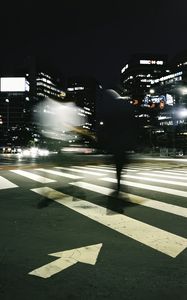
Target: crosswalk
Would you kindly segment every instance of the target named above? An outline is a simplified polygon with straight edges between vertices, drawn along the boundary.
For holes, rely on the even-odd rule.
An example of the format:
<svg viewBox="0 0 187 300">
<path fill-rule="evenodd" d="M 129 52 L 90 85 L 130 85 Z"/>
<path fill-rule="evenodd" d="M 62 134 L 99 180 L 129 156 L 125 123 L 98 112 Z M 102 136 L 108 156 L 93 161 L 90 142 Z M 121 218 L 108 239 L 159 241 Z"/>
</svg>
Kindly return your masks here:
<svg viewBox="0 0 187 300">
<path fill-rule="evenodd" d="M 37 188 L 30 188 L 30 191 L 44 196 L 72 209 L 78 213 L 87 217 L 141 243 L 173 258 L 180 254 L 187 246 L 187 236 L 177 235 L 142 221 L 138 221 L 137 216 L 131 217 L 127 216 L 125 209 L 119 212 L 115 211 L 111 211 L 106 207 L 98 205 L 98 203 L 94 203 L 94 196 L 105 196 L 113 198 L 119 198 L 125 202 L 134 204 L 140 207 L 149 209 L 179 217 L 179 223 L 181 218 L 187 219 L 187 168 L 170 168 L 164 169 L 152 167 L 143 167 L 140 165 L 134 165 L 123 169 L 121 184 L 122 190 L 117 196 L 115 192 L 116 179 L 114 166 L 102 165 L 87 165 L 85 166 L 76 166 L 64 167 L 60 166 L 49 168 L 39 168 L 23 170 L 17 169 L 7 171 L 4 176 L 0 176 L 0 192 L 15 188 L 19 188 L 22 181 L 37 182 L 37 187 Z M 74 201 L 73 195 L 59 192 L 58 187 L 59 182 L 59 187 L 63 188 L 63 183 L 70 186 L 74 187 L 79 191 L 83 190 L 87 195 L 89 200 L 89 193 L 92 193 L 92 202 L 79 198 Z M 175 197 L 175 202 L 169 203 L 168 199 L 171 195 Z M 143 190 L 147 197 L 141 195 Z M 125 191 L 128 186 L 128 193 Z M 14 174 L 14 176 L 9 176 L 9 174 Z M 38 187 L 38 183 L 40 183 L 41 187 Z M 167 202 L 165 200 L 167 196 Z"/>
<path fill-rule="evenodd" d="M 1 176 L 0 177 L 0 189 L 6 189 L 18 187 L 17 185 L 11 182 L 5 178 Z"/>
</svg>

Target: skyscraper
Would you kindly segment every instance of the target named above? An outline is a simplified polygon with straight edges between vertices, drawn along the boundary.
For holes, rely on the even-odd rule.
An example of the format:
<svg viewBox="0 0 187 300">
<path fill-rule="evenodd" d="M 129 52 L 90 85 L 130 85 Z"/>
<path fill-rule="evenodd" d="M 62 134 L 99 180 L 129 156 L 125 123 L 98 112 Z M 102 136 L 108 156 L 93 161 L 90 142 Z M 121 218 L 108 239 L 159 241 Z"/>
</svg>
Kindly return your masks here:
<svg viewBox="0 0 187 300">
<path fill-rule="evenodd" d="M 159 78 L 166 74 L 167 57 L 163 55 L 145 54 L 137 54 L 132 56 L 122 69 L 121 72 L 121 82 L 123 89 L 123 94 L 130 97 L 135 94 L 141 95 L 145 95 L 150 89 L 152 80 Z"/>
</svg>

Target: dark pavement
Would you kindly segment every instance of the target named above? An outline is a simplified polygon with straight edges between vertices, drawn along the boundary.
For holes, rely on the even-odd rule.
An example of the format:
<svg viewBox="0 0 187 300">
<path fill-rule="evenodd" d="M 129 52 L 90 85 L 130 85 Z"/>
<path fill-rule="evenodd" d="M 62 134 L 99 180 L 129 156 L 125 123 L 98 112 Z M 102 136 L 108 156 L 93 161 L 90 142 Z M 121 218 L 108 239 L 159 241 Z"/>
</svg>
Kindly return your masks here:
<svg viewBox="0 0 187 300">
<path fill-rule="evenodd" d="M 181 183 L 187 182 L 187 166 L 185 160 L 178 162 L 143 160 L 135 161 L 128 166 L 123 175 L 122 191 L 120 195 L 115 194 L 115 171 L 112 165 L 106 164 L 106 160 L 96 161 L 94 165 L 92 159 L 85 156 L 76 163 L 71 161 L 69 165 L 57 160 L 48 164 L 23 165 L 18 167 L 10 165 L 0 170 L 0 202 L 1 238 L 0 299 L 103 299 L 164 299 L 168 297 L 172 299 L 186 299 L 187 289 L 186 259 L 187 235 L 186 227 L 187 209 L 186 195 L 187 187 Z M 82 248 L 82 250 L 73 250 L 73 254 L 65 254 L 65 262 L 75 262 L 66 269 L 57 263 L 57 268 L 59 272 L 47 278 L 31 275 L 30 272 L 55 261 L 59 258 L 47 254 Z M 102 245 L 97 254 L 95 264 L 89 264 L 89 260 L 96 254 L 87 246 Z M 29 172 L 20 174 L 13 172 L 17 170 Z M 51 189 L 49 194 L 45 188 Z M 87 258 L 88 262 L 80 262 Z M 29 179 L 30 174 L 35 177 Z"/>
</svg>

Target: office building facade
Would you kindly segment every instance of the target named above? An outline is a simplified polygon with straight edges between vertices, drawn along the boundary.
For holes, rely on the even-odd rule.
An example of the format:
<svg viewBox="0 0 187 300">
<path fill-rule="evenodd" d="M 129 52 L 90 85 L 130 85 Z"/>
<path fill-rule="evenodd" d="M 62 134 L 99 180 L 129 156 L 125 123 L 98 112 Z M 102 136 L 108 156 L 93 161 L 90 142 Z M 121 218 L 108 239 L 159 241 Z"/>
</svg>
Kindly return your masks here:
<svg viewBox="0 0 187 300">
<path fill-rule="evenodd" d="M 15 130 L 18 131 L 26 127 L 30 128 L 34 126 L 33 111 L 36 104 L 42 101 L 48 97 L 55 100 L 60 101 L 64 100 L 65 95 L 64 91 L 61 87 L 61 83 L 59 79 L 52 76 L 48 73 L 41 71 L 33 72 L 29 69 L 24 72 L 16 72 L 0 77 L 0 130 L 2 142 L 4 138 L 11 134 L 11 132 Z"/>
<path fill-rule="evenodd" d="M 135 95 L 141 95 L 143 96 L 150 91 L 151 85 L 152 80 L 159 78 L 162 76 L 166 75 L 167 71 L 166 67 L 167 65 L 167 57 L 162 55 L 146 54 L 138 54 L 132 56 L 122 69 L 121 72 L 121 83 L 123 91 L 123 95 L 127 97 L 131 98 Z"/>
<path fill-rule="evenodd" d="M 96 99 L 97 91 L 100 87 L 96 80 L 93 78 L 72 77 L 67 80 L 66 100 L 67 99 L 74 102 L 75 102 L 78 107 L 80 107 L 81 112 L 85 117 L 87 119 L 84 125 L 84 128 L 92 132 L 94 132 L 96 127 Z"/>
</svg>

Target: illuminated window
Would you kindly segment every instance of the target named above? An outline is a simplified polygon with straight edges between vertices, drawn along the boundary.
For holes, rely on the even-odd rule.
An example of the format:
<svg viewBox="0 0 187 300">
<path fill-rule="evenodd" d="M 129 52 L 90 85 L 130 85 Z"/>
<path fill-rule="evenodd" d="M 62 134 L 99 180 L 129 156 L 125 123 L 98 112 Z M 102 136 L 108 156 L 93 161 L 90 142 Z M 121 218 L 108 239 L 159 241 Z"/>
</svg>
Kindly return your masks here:
<svg viewBox="0 0 187 300">
<path fill-rule="evenodd" d="M 127 63 L 123 69 L 122 67 L 121 73 L 122 73 L 128 68 L 128 64 Z"/>
</svg>

